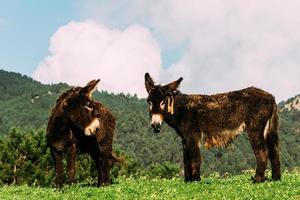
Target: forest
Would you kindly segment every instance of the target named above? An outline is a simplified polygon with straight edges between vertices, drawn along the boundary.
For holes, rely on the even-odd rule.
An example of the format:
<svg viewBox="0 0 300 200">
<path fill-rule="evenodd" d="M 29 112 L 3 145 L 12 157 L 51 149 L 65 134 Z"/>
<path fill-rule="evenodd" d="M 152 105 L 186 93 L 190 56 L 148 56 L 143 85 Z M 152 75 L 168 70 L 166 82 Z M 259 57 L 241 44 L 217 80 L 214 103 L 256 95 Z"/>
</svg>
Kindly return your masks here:
<svg viewBox="0 0 300 200">
<path fill-rule="evenodd" d="M 58 96 L 72 86 L 63 83 L 47 85 L 41 83 L 21 74 L 0 70 L 0 184 L 51 185 L 53 181 L 53 162 L 45 141 L 45 130 L 49 114 Z M 125 156 L 126 162 L 122 165 L 116 165 L 111 172 L 114 177 L 120 176 L 137 177 L 152 177 L 171 178 L 180 176 L 182 167 L 182 160 L 181 141 L 174 131 L 164 124 L 161 132 L 157 134 L 151 130 L 149 116 L 145 99 L 139 99 L 136 95 L 122 94 L 113 94 L 106 91 L 96 92 L 94 94 L 94 99 L 103 103 L 115 115 L 117 124 L 114 137 L 114 144 L 117 154 Z M 255 158 L 246 135 L 239 136 L 232 144 L 223 149 L 213 148 L 207 151 L 204 147 L 200 149 L 202 157 L 201 174 L 206 175 L 217 172 L 222 175 L 231 174 L 240 174 L 246 170 L 255 168 Z M 300 166 L 300 110 L 292 106 L 287 106 L 299 98 L 299 95 L 278 103 L 279 119 L 280 156 L 283 170 L 292 170 Z M 96 175 L 95 166 L 88 156 L 83 155 L 79 157 L 77 166 L 78 170 L 77 177 L 78 181 L 94 182 Z M 101 89 L 101 81 L 97 89 Z"/>
</svg>

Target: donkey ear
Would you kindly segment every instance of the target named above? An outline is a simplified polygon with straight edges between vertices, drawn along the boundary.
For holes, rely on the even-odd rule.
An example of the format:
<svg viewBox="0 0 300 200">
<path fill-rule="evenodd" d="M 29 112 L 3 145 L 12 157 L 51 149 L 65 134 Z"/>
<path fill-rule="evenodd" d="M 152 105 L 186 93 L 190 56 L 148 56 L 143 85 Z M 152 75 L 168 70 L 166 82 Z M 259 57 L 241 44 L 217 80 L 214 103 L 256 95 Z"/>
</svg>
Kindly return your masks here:
<svg viewBox="0 0 300 200">
<path fill-rule="evenodd" d="M 148 93 L 149 93 L 149 92 L 154 86 L 154 82 L 148 72 L 146 73 L 145 74 L 145 87 Z"/>
<path fill-rule="evenodd" d="M 92 100 L 92 94 L 94 90 L 95 90 L 97 85 L 100 81 L 100 79 L 95 79 L 97 80 L 93 80 L 87 83 L 87 85 L 81 89 L 81 93 L 86 96 L 90 99 Z"/>
<path fill-rule="evenodd" d="M 180 84 L 183 79 L 182 77 L 177 80 L 168 84 L 163 86 L 164 89 L 174 91 L 178 88 Z"/>
</svg>

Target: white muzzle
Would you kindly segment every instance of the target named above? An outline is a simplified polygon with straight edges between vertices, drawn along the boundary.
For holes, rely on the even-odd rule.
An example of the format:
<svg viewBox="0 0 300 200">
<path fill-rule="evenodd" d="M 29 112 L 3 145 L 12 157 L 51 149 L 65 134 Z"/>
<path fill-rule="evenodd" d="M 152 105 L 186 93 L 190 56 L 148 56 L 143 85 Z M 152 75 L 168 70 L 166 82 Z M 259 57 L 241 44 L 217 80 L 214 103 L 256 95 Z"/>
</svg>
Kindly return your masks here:
<svg viewBox="0 0 300 200">
<path fill-rule="evenodd" d="M 95 134 L 96 130 L 99 128 L 100 124 L 98 118 L 95 118 L 84 130 L 84 132 L 86 136 L 90 136 L 94 134 Z"/>
</svg>

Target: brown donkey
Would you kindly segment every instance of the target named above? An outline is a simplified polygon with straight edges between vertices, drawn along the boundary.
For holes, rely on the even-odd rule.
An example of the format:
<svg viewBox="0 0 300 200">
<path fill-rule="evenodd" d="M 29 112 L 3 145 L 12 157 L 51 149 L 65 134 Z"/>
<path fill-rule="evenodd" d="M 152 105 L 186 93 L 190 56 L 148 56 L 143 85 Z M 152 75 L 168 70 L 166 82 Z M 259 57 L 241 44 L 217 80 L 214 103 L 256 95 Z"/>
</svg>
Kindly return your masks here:
<svg viewBox="0 0 300 200">
<path fill-rule="evenodd" d="M 219 94 L 211 95 L 191 95 L 181 94 L 177 88 L 183 78 L 163 86 L 154 84 L 154 82 L 147 72 L 145 75 L 145 86 L 148 93 L 149 112 L 151 119 L 151 125 L 155 133 L 159 131 L 164 121 L 170 126 L 175 129 L 178 135 L 182 138 L 184 165 L 184 171 L 185 181 L 196 181 L 200 180 L 200 166 L 201 162 L 200 149 L 200 141 L 203 141 L 206 148 L 215 147 L 224 147 L 242 132 L 246 132 L 252 146 L 257 162 L 256 173 L 252 180 L 255 182 L 261 182 L 265 180 L 265 173 L 268 157 L 271 162 L 273 180 L 280 180 L 281 176 L 280 167 L 277 130 L 278 122 L 276 101 L 272 95 L 260 89 L 254 87 L 250 87 L 242 90 Z"/>
<path fill-rule="evenodd" d="M 95 102 L 92 98 L 92 93 L 100 80 L 92 80 L 84 87 L 80 87 L 72 88 L 65 92 L 57 99 L 56 104 L 51 113 L 49 118 L 46 135 L 47 143 L 50 148 L 51 153 L 54 160 L 56 177 L 55 182 L 58 187 L 62 187 L 64 181 L 63 170 L 63 153 L 67 152 L 67 168 L 69 183 L 75 183 L 75 164 L 77 150 L 81 153 L 89 153 L 95 161 L 98 172 L 98 186 L 111 183 L 110 182 L 109 174 L 113 161 L 121 161 L 113 154 L 112 147 L 113 134 L 115 126 L 115 120 L 111 113 L 99 102 Z"/>
</svg>

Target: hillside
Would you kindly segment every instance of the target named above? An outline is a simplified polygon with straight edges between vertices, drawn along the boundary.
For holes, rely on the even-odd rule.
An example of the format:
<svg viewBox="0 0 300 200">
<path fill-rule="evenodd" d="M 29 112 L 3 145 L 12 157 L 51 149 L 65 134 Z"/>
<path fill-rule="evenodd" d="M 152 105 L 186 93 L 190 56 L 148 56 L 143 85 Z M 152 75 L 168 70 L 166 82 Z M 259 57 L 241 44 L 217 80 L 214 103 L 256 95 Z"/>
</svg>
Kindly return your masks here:
<svg viewBox="0 0 300 200">
<path fill-rule="evenodd" d="M 96 92 L 94 94 L 95 99 L 100 101 L 110 109 L 116 117 L 117 121 L 117 129 L 115 135 L 115 147 L 130 156 L 140 167 L 149 168 L 158 164 L 169 163 L 177 165 L 181 165 L 181 142 L 172 129 L 164 125 L 160 134 L 154 134 L 150 128 L 146 102 L 144 99 L 139 99 L 134 96 L 123 94 L 116 95 L 105 92 Z M 7 135 L 11 127 L 21 127 L 45 128 L 47 121 L 48 115 L 56 100 L 60 93 L 69 88 L 70 86 L 63 84 L 44 85 L 25 76 L 15 73 L 0 70 L 0 135 Z M 239 173 L 243 170 L 255 167 L 255 159 L 250 145 L 247 140 L 247 136 L 243 135 L 238 138 L 235 142 L 224 149 L 201 150 L 203 159 L 201 170 L 201 174 L 208 174 L 214 171 L 222 173 L 229 172 L 234 174 Z M 292 169 L 300 165 L 300 119 L 299 100 L 300 96 L 297 96 L 279 104 L 281 157 L 283 169 Z M 98 87 L 101 88 L 101 81 Z"/>
<path fill-rule="evenodd" d="M 283 111 L 300 111 L 300 94 L 296 96 L 287 100 L 286 102 L 282 102 L 280 105 L 280 110 Z"/>
</svg>

